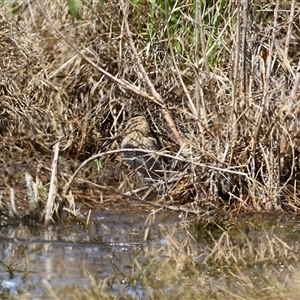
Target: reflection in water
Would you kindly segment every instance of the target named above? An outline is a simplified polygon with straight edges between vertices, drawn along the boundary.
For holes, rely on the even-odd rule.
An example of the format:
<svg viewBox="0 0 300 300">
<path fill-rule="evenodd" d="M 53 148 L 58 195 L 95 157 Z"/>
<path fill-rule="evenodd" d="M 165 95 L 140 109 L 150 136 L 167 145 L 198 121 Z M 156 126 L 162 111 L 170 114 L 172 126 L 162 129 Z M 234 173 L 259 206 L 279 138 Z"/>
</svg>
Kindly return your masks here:
<svg viewBox="0 0 300 300">
<path fill-rule="evenodd" d="M 66 291 L 67 295 L 61 295 L 64 299 L 68 299 L 68 293 L 73 293 L 75 287 L 88 289 L 91 285 L 91 276 L 99 280 L 105 280 L 108 291 L 116 296 L 125 295 L 139 299 L 146 299 L 155 294 L 155 288 L 171 294 L 170 282 L 196 276 L 191 270 L 196 267 L 204 272 L 208 277 L 199 278 L 197 282 L 203 285 L 203 290 L 208 281 L 211 290 L 218 290 L 223 284 L 238 294 L 241 290 L 236 285 L 237 281 L 230 281 L 224 272 L 233 261 L 237 266 L 248 265 L 243 271 L 253 278 L 258 278 L 256 287 L 260 287 L 261 275 L 266 271 L 266 277 L 270 276 L 269 269 L 273 272 L 282 272 L 281 276 L 287 280 L 286 266 L 266 264 L 268 257 L 279 263 L 289 249 L 299 249 L 300 231 L 299 220 L 286 216 L 281 216 L 280 222 L 277 216 L 254 215 L 239 219 L 235 224 L 230 224 L 227 231 L 218 226 L 214 228 L 204 228 L 193 221 L 187 226 L 180 225 L 182 221 L 176 213 L 158 212 L 149 216 L 149 211 L 135 208 L 134 210 L 118 210 L 95 213 L 93 217 L 94 222 L 88 226 L 53 226 L 46 229 L 42 226 L 2 228 L 0 236 L 0 259 L 2 263 L 0 270 L 0 278 L 2 289 L 14 294 L 26 291 L 34 299 L 50 299 L 49 288 Z M 181 276 L 175 275 L 175 279 L 168 274 L 164 274 L 164 265 L 167 273 L 170 265 L 179 270 Z M 141 281 L 136 280 L 134 285 L 130 284 L 130 279 L 145 278 L 151 273 L 147 288 Z M 191 260 L 185 259 L 189 256 L 193 257 L 192 268 L 187 267 Z M 162 276 L 168 277 L 168 284 L 163 283 Z M 7 271 L 11 269 L 13 276 Z"/>
<path fill-rule="evenodd" d="M 158 228 L 163 219 L 159 218 L 148 226 L 144 225 L 150 211 L 142 210 L 127 211 L 123 209 L 122 211 L 113 211 L 101 212 L 92 217 L 96 221 L 88 226 L 53 226 L 46 229 L 42 225 L 30 227 L 20 226 L 13 228 L 2 228 L 0 236 L 0 260 L 10 267 L 13 272 L 14 276 L 10 277 L 4 265 L 0 268 L 0 279 L 2 283 L 2 288 L 9 289 L 11 293 L 23 290 L 27 291 L 30 295 L 39 297 L 43 295 L 47 298 L 47 286 L 63 288 L 69 285 L 88 287 L 91 283 L 90 275 L 100 279 L 107 278 L 117 273 L 124 277 L 134 275 L 134 266 L 133 261 L 142 253 L 142 249 L 153 247 L 159 247 L 166 242 Z M 164 223 L 174 225 L 177 221 L 177 215 L 164 214 Z M 151 234 L 151 239 L 145 240 L 145 230 Z M 115 285 L 116 292 L 120 291 L 119 286 Z"/>
</svg>

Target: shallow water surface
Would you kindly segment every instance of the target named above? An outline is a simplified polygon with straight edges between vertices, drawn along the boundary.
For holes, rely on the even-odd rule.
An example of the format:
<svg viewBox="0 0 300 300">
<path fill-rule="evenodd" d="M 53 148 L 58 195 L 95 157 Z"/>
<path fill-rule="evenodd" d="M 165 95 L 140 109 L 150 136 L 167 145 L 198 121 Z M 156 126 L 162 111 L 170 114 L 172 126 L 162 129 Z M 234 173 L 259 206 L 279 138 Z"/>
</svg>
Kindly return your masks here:
<svg viewBox="0 0 300 300">
<path fill-rule="evenodd" d="M 133 260 L 147 249 L 160 247 L 167 242 L 159 229 L 160 224 L 173 226 L 179 221 L 176 213 L 156 213 L 152 215 L 148 209 L 124 209 L 109 210 L 95 213 L 91 217 L 94 221 L 88 226 L 81 225 L 65 226 L 51 226 L 46 230 L 43 225 L 30 226 L 5 227 L 1 229 L 0 240 L 0 259 L 3 263 L 0 269 L 0 279 L 2 283 L 2 290 L 8 290 L 12 293 L 18 293 L 23 290 L 30 293 L 33 297 L 40 297 L 47 298 L 49 288 L 61 288 L 74 285 L 87 289 L 91 284 L 91 275 L 99 279 L 104 279 L 118 273 L 125 277 L 134 273 Z M 8 266 L 11 270 L 14 275 L 8 273 Z M 117 290 L 112 293 L 117 294 L 119 287 L 115 287 Z"/>
<path fill-rule="evenodd" d="M 286 258 L 290 255 L 293 266 L 298 258 L 300 235 L 300 221 L 294 217 L 283 215 L 267 215 L 259 214 L 246 216 L 214 227 L 206 227 L 197 221 L 188 222 L 177 213 L 162 211 L 152 212 L 145 208 L 123 208 L 95 212 L 91 217 L 92 222 L 87 226 L 82 225 L 62 226 L 51 226 L 47 229 L 40 225 L 30 226 L 2 227 L 0 237 L 0 259 L 2 263 L 0 270 L 1 291 L 15 298 L 25 293 L 36 299 L 53 299 L 57 296 L 66 299 L 70 298 L 80 290 L 90 290 L 94 280 L 101 283 L 107 293 L 119 297 L 125 295 L 133 299 L 145 299 L 154 297 L 156 289 L 168 295 L 180 294 L 180 288 L 186 280 L 198 276 L 205 289 L 208 285 L 212 293 L 223 290 L 225 286 L 237 295 L 243 292 L 247 279 L 252 278 L 251 284 L 257 285 L 255 289 L 265 289 L 265 278 L 270 278 L 273 273 L 281 280 L 289 282 L 290 269 Z M 226 270 L 233 272 L 231 268 L 233 263 L 239 268 L 240 282 L 230 281 Z M 165 274 L 160 268 L 166 268 L 167 274 L 174 268 L 174 275 Z M 194 258 L 191 266 L 188 257 Z M 164 283 L 164 275 L 167 283 Z"/>
</svg>

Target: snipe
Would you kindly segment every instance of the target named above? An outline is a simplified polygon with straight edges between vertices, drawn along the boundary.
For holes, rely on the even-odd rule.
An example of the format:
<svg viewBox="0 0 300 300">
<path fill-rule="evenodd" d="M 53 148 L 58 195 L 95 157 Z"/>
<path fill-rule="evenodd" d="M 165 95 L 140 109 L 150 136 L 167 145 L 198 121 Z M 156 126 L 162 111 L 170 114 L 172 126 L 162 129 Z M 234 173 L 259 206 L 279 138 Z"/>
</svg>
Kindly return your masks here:
<svg viewBox="0 0 300 300">
<path fill-rule="evenodd" d="M 152 153 L 148 153 L 137 150 L 139 149 L 156 151 L 159 150 L 159 144 L 157 139 L 153 135 L 149 124 L 147 120 L 144 116 L 136 116 L 129 120 L 126 126 L 125 132 L 125 136 L 120 146 L 124 149 L 137 149 L 130 151 L 124 151 L 124 158 L 128 164 L 145 178 L 150 178 L 156 180 L 163 176 L 164 172 L 162 162 L 159 156 Z"/>
</svg>

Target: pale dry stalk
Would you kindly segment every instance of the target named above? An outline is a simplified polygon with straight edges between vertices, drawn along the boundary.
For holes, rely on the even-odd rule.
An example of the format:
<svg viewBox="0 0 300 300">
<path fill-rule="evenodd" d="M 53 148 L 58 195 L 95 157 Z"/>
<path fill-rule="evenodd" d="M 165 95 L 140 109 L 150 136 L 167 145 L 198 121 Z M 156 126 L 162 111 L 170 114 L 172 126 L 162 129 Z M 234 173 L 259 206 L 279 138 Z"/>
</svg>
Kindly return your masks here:
<svg viewBox="0 0 300 300">
<path fill-rule="evenodd" d="M 54 208 L 55 200 L 57 193 L 56 184 L 57 186 L 57 170 L 59 151 L 59 142 L 55 144 L 54 149 L 54 154 L 51 171 L 51 175 L 50 186 L 49 190 L 48 197 L 45 209 L 45 225 L 48 225 L 52 218 Z"/>
<path fill-rule="evenodd" d="M 256 151 L 256 147 L 258 143 L 259 137 L 259 133 L 261 130 L 262 121 L 266 108 L 267 104 L 270 79 L 272 68 L 272 62 L 274 49 L 275 41 L 277 26 L 278 12 L 279 4 L 279 0 L 277 0 L 274 12 L 274 21 L 272 30 L 272 34 L 270 42 L 269 51 L 267 59 L 266 77 L 264 82 L 263 93 L 262 101 L 259 114 L 258 115 L 258 119 L 253 137 L 252 144 L 252 154 L 254 158 L 254 156 Z"/>
<path fill-rule="evenodd" d="M 296 0 L 292 0 L 291 3 L 290 16 L 289 18 L 287 32 L 285 46 L 283 60 L 283 67 L 287 73 L 291 68 L 290 63 L 288 58 L 289 48 L 290 43 L 294 17 L 295 11 L 295 4 Z"/>
<path fill-rule="evenodd" d="M 237 126 L 236 122 L 237 118 L 237 87 L 239 80 L 238 78 L 239 74 L 239 70 L 240 48 L 241 44 L 240 27 L 240 16 L 241 0 L 238 1 L 237 14 L 236 28 L 235 39 L 235 48 L 234 61 L 233 70 L 232 91 L 232 102 L 230 122 L 231 122 L 230 126 L 232 131 L 232 137 L 235 137 L 237 132 Z"/>
</svg>

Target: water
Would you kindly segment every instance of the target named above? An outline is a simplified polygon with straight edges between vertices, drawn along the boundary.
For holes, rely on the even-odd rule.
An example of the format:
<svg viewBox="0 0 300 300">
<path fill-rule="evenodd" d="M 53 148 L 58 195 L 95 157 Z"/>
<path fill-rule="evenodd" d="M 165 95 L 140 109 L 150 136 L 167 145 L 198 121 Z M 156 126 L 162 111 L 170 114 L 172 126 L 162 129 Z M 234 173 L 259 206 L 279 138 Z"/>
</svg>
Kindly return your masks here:
<svg viewBox="0 0 300 300">
<path fill-rule="evenodd" d="M 162 221 L 166 224 L 174 225 L 178 220 L 177 215 L 166 213 L 162 215 L 155 220 L 151 219 L 151 225 L 145 224 L 150 212 L 146 209 L 140 209 L 128 210 L 123 208 L 119 210 L 109 210 L 102 212 L 98 212 L 91 216 L 93 222 L 88 226 L 81 225 L 63 226 L 51 226 L 47 229 L 42 225 L 5 227 L 1 229 L 0 240 L 0 259 L 3 263 L 0 269 L 0 278 L 2 289 L 16 295 L 22 291 L 28 292 L 33 298 L 48 297 L 48 288 L 62 289 L 68 286 L 87 288 L 91 285 L 91 276 L 101 279 L 107 278 L 118 272 L 124 277 L 134 272 L 133 260 L 146 248 L 153 247 L 159 247 L 167 242 L 159 230 L 159 225 Z M 117 295 L 119 287 L 115 286 L 113 293 Z M 9 274 L 8 269 L 5 265 L 11 268 L 13 275 Z M 145 232 L 151 232 L 151 238 L 147 237 Z"/>
<path fill-rule="evenodd" d="M 92 281 L 105 282 L 105 290 L 117 297 L 125 295 L 134 299 L 148 299 L 156 288 L 171 294 L 178 282 L 194 276 L 193 270 L 205 275 L 204 281 L 209 279 L 210 291 L 216 291 L 225 286 L 238 294 L 243 292 L 236 282 L 229 279 L 226 270 L 233 272 L 230 265 L 234 262 L 237 266 L 242 265 L 241 272 L 250 278 L 259 288 L 264 289 L 264 280 L 277 272 L 288 282 L 289 269 L 287 263 L 287 257 L 293 252 L 297 257 L 290 257 L 294 266 L 298 256 L 295 251 L 299 250 L 300 232 L 299 218 L 283 215 L 268 215 L 256 214 L 247 216 L 208 229 L 196 220 L 189 222 L 189 226 L 181 224 L 186 222 L 175 212 L 158 211 L 154 213 L 145 208 L 126 208 L 122 207 L 103 211 L 95 211 L 91 217 L 92 222 L 87 226 L 81 224 L 52 226 L 46 229 L 43 225 L 2 227 L 0 235 L 0 280 L 2 293 L 14 298 L 26 293 L 34 299 L 54 299 L 58 294 L 61 299 L 69 299 L 76 289 L 88 291 L 93 285 Z M 148 270 L 153 270 L 155 265 L 167 266 L 166 259 L 176 267 L 180 269 L 180 276 L 168 277 L 165 285 L 162 270 L 154 274 L 147 275 Z M 189 256 L 193 257 L 193 268 L 187 269 L 183 261 Z M 150 278 L 145 285 L 146 276 Z M 203 282 L 203 290 L 207 284 Z"/>
</svg>

